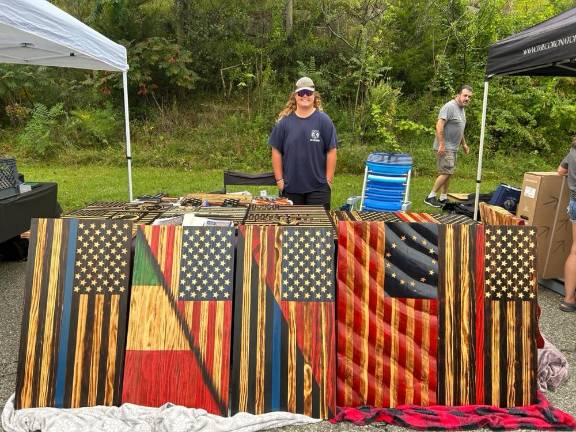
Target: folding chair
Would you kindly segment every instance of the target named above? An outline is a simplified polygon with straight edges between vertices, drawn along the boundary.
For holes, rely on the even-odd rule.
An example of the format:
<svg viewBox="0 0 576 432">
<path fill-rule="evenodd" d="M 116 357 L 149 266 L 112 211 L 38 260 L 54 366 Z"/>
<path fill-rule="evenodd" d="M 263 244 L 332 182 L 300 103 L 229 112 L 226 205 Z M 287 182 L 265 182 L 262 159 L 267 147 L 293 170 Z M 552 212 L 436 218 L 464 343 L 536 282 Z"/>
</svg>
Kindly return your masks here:
<svg viewBox="0 0 576 432">
<path fill-rule="evenodd" d="M 395 153 L 376 152 L 369 155 L 366 162 L 364 178 L 360 206 L 360 210 L 389 211 L 407 210 L 410 207 L 409 194 L 412 164 L 412 159 L 409 154 Z"/>
</svg>

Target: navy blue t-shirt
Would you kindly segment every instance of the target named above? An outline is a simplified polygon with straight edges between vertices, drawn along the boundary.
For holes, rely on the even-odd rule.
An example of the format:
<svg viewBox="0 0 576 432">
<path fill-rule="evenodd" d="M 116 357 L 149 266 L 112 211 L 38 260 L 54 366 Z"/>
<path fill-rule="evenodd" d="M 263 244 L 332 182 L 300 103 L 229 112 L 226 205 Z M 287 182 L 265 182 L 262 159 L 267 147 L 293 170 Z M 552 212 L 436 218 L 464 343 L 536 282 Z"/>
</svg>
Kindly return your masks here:
<svg viewBox="0 0 576 432">
<path fill-rule="evenodd" d="M 323 112 L 317 110 L 307 118 L 301 118 L 293 113 L 281 119 L 274 127 L 269 138 L 269 144 L 280 152 L 282 156 L 283 172 L 285 191 L 291 193 L 306 193 L 328 189 L 328 183 L 326 177 L 326 154 L 329 150 L 337 147 L 337 139 L 335 127 L 328 115 Z"/>
</svg>

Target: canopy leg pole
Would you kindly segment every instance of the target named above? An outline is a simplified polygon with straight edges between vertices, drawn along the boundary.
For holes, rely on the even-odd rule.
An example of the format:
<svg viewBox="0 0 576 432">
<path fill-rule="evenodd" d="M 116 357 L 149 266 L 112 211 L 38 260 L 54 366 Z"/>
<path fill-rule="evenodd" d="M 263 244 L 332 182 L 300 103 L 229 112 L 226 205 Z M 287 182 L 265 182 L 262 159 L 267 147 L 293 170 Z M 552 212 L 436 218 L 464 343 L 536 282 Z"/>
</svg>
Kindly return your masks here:
<svg viewBox="0 0 576 432">
<path fill-rule="evenodd" d="M 481 179 L 482 175 L 482 168 L 483 152 L 485 133 L 486 119 L 488 96 L 488 92 L 489 84 L 487 79 L 484 83 L 483 105 L 482 112 L 482 116 L 480 138 L 479 155 L 477 171 L 476 184 L 476 192 L 474 210 L 474 220 L 478 220 L 479 199 Z"/>
<path fill-rule="evenodd" d="M 126 155 L 128 175 L 128 183 L 129 201 L 132 202 L 133 200 L 132 175 L 132 168 L 131 164 L 132 160 L 131 153 L 130 127 L 129 122 L 129 116 L 128 93 L 127 71 L 122 72 L 123 82 L 124 103 L 125 121 L 126 147 Z"/>
</svg>

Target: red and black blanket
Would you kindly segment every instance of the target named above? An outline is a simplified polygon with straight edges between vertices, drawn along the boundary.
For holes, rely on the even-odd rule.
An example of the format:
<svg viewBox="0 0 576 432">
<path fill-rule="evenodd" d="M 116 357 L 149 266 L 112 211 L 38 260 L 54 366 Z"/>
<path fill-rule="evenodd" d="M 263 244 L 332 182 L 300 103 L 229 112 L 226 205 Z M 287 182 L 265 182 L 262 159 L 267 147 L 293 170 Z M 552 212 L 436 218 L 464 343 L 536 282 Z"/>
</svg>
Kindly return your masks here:
<svg viewBox="0 0 576 432">
<path fill-rule="evenodd" d="M 336 416 L 331 420 L 333 423 L 347 421 L 359 425 L 365 425 L 378 422 L 420 430 L 453 430 L 486 428 L 497 430 L 531 429 L 536 430 L 576 430 L 576 420 L 570 415 L 551 406 L 543 393 L 537 391 L 537 399 L 535 404 L 521 407 L 503 408 L 485 405 L 445 406 L 438 405 L 426 407 L 411 405 L 404 405 L 393 408 L 374 408 L 370 407 L 348 408 L 338 408 Z"/>
</svg>

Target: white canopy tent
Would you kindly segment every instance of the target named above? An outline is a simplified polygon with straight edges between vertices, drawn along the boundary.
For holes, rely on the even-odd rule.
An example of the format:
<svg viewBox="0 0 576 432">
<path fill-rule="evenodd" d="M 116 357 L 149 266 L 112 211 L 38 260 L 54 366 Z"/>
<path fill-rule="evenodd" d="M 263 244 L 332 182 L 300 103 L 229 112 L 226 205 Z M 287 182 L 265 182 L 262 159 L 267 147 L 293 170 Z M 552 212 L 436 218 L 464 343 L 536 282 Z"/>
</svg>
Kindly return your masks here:
<svg viewBox="0 0 576 432">
<path fill-rule="evenodd" d="M 127 74 L 128 68 L 126 48 L 117 44 L 45 0 L 0 0 L 0 63 L 7 63 L 64 67 L 121 72 L 123 80 L 125 123 L 129 200 L 133 199 L 132 189 L 131 152 L 127 84 Z"/>
</svg>

